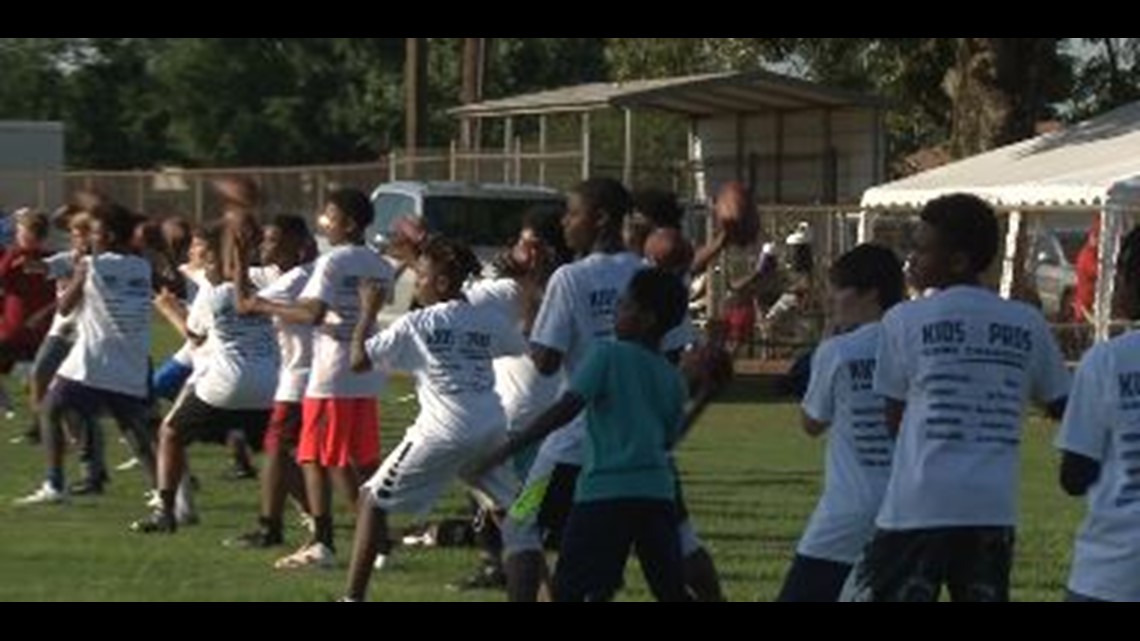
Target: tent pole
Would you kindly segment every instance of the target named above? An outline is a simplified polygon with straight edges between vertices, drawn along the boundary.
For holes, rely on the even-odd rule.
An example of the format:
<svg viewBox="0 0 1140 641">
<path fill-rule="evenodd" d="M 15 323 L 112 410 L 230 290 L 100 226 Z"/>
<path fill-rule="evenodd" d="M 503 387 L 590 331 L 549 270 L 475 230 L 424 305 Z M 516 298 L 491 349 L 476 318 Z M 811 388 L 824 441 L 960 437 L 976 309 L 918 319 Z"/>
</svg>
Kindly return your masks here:
<svg viewBox="0 0 1140 641">
<path fill-rule="evenodd" d="M 1008 227 L 1006 238 L 1000 285 L 1000 293 L 1003 298 L 1011 298 L 1013 291 L 1013 286 L 1016 279 L 1016 271 L 1019 267 L 1016 263 L 1018 242 L 1021 235 L 1023 215 L 1018 209 L 1010 212 L 1008 219 Z"/>
<path fill-rule="evenodd" d="M 1125 213 L 1122 208 L 1110 201 L 1101 215 L 1101 232 L 1098 247 L 1098 272 L 1094 310 L 1096 337 L 1098 342 L 1107 340 L 1110 336 L 1111 308 L 1115 276 L 1115 257 L 1118 251 L 1122 229 L 1121 220 Z"/>
</svg>

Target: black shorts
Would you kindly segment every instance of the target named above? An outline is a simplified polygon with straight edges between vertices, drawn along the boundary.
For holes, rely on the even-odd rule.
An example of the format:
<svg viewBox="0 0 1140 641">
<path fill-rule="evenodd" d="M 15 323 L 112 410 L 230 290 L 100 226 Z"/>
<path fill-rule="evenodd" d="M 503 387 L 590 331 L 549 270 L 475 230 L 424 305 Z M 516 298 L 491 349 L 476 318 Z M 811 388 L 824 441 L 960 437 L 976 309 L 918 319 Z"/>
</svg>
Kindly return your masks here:
<svg viewBox="0 0 1140 641">
<path fill-rule="evenodd" d="M 911 530 L 878 530 L 866 550 L 863 562 L 858 565 L 856 581 L 858 593 L 873 601 L 907 601 L 930 602 L 937 601 L 943 584 L 947 585 L 952 600 L 970 602 L 1004 602 L 1009 600 L 1009 585 L 1014 543 L 1014 529 L 1010 527 L 955 527 Z"/>
<path fill-rule="evenodd" d="M 570 512 L 554 577 L 554 596 L 556 601 L 609 601 L 622 586 L 625 566 L 631 551 L 637 555 L 648 587 L 657 601 L 678 602 L 687 600 L 684 586 L 683 565 L 677 527 L 676 506 L 673 501 L 648 499 L 614 499 L 574 503 Z"/>
<path fill-rule="evenodd" d="M 573 504 L 577 480 L 582 467 L 575 465 L 559 463 L 554 468 L 537 517 L 537 522 L 543 534 L 543 545 L 546 550 L 556 551 L 560 548 L 562 537 L 566 522 Z"/>
<path fill-rule="evenodd" d="M 166 421 L 167 425 L 178 434 L 180 442 L 184 445 L 197 442 L 225 444 L 228 433 L 235 430 L 243 432 L 249 445 L 256 451 L 260 451 L 271 414 L 271 409 L 257 410 L 234 410 L 215 407 L 203 401 L 192 391 L 188 390 L 180 396 Z"/>
</svg>

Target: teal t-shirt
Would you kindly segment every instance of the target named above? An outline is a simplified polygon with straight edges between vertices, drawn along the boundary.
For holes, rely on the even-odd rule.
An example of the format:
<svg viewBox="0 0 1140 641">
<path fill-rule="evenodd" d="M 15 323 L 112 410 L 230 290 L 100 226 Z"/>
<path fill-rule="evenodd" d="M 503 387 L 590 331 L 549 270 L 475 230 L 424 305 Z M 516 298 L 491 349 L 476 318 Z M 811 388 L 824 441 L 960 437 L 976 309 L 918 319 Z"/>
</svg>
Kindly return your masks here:
<svg viewBox="0 0 1140 641">
<path fill-rule="evenodd" d="M 601 341 L 594 345 L 570 381 L 570 389 L 586 401 L 587 434 L 585 462 L 577 483 L 575 502 L 582 502 L 624 498 L 675 499 L 675 477 L 668 450 L 679 435 L 687 393 L 684 380 L 675 367 L 659 354 L 634 343 L 622 341 Z"/>
</svg>

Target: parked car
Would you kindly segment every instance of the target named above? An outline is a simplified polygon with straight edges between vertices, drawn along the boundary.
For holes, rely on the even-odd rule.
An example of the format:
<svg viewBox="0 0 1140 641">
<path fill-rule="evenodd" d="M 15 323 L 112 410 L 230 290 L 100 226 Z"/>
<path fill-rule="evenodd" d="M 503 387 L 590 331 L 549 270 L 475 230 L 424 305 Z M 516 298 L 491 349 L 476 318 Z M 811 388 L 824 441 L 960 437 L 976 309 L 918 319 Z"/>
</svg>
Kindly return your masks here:
<svg viewBox="0 0 1140 641">
<path fill-rule="evenodd" d="M 1087 230 L 1079 228 L 1042 228 L 1034 239 L 1031 271 L 1038 295 L 1042 304 L 1042 310 L 1048 319 L 1063 322 L 1072 320 L 1072 303 L 1077 281 L 1075 265 L 1077 256 L 1086 239 Z"/>
<path fill-rule="evenodd" d="M 564 208 L 565 196 L 556 190 L 540 186 L 441 182 L 393 182 L 379 185 L 371 195 L 376 218 L 366 232 L 366 240 L 371 247 L 382 253 L 387 247 L 393 225 L 403 218 L 418 218 L 428 232 L 466 240 L 480 258 L 487 266 L 498 252 L 513 242 L 519 231 L 524 214 L 533 207 Z M 387 325 L 407 311 L 412 301 L 414 274 L 406 271 L 398 279 L 389 303 L 380 314 L 381 326 Z"/>
</svg>

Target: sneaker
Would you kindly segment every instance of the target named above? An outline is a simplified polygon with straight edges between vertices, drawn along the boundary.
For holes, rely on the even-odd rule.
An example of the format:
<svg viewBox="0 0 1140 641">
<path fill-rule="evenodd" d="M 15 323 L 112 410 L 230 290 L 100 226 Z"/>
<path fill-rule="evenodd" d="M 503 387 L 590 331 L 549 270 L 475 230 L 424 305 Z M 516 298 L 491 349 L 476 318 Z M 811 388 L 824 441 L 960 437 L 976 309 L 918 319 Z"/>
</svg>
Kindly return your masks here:
<svg viewBox="0 0 1140 641">
<path fill-rule="evenodd" d="M 381 554 L 377 554 L 373 566 L 374 570 L 381 571 L 388 567 L 390 570 L 392 566 L 391 562 L 390 555 Z"/>
<path fill-rule="evenodd" d="M 321 543 L 315 543 L 307 544 L 292 554 L 277 560 L 274 565 L 275 568 L 284 570 L 291 569 L 313 568 L 326 569 L 332 568 L 334 561 L 334 553 L 329 547 Z"/>
<path fill-rule="evenodd" d="M 156 490 L 149 490 L 143 495 L 146 499 L 146 507 L 150 508 L 153 510 L 161 510 L 162 506 L 162 501 L 160 493 Z"/>
<path fill-rule="evenodd" d="M 57 504 L 66 502 L 68 498 L 66 491 L 56 490 L 49 482 L 45 482 L 36 491 L 15 501 L 15 505 Z"/>
<path fill-rule="evenodd" d="M 275 533 L 265 528 L 259 528 L 233 538 L 227 539 L 223 542 L 224 547 L 247 549 L 264 549 L 279 546 L 284 544 L 283 537 L 280 532 Z"/>
<path fill-rule="evenodd" d="M 177 520 L 162 511 L 157 511 L 151 513 L 148 517 L 136 521 L 131 524 L 130 529 L 135 532 L 146 534 L 157 533 L 164 533 L 171 534 L 177 532 Z"/>
<path fill-rule="evenodd" d="M 138 467 L 142 463 L 136 458 L 132 458 L 116 466 L 116 471 L 127 471 Z"/>
<path fill-rule="evenodd" d="M 499 566 L 483 565 L 471 575 L 455 583 L 449 584 L 448 588 L 457 591 L 480 590 L 505 590 L 507 585 L 505 573 Z"/>
</svg>

